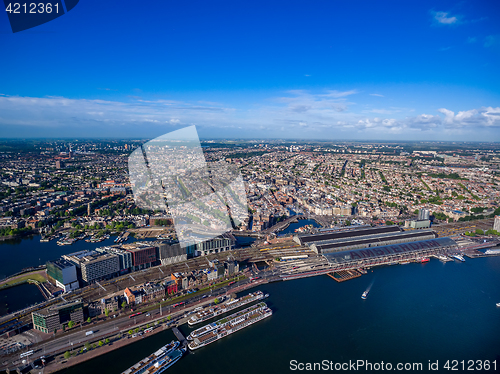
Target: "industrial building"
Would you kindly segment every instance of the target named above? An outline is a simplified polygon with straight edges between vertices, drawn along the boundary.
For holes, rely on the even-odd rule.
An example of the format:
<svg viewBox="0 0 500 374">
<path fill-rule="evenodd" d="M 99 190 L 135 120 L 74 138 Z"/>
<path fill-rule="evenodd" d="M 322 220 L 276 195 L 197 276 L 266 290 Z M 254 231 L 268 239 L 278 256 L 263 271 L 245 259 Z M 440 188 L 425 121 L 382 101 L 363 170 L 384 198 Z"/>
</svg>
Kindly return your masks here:
<svg viewBox="0 0 500 374">
<path fill-rule="evenodd" d="M 361 238 L 376 235 L 388 234 L 401 232 L 401 229 L 397 226 L 383 226 L 375 227 L 364 226 L 360 227 L 352 227 L 347 229 L 331 230 L 328 232 L 322 232 L 318 234 L 302 235 L 297 235 L 292 239 L 297 243 L 303 246 L 307 245 L 308 247 L 314 243 L 327 242 L 343 239 L 348 239 Z"/>
<path fill-rule="evenodd" d="M 413 260 L 427 256 L 443 254 L 449 251 L 457 249 L 457 244 L 451 238 L 437 238 L 428 240 L 418 241 L 407 243 L 381 246 L 370 248 L 327 253 L 325 257 L 332 267 L 339 269 L 358 268 L 362 268 L 377 265 L 394 263 L 403 260 Z"/>
<path fill-rule="evenodd" d="M 430 230 L 425 231 L 413 232 L 400 232 L 387 235 L 378 235 L 361 239 L 340 240 L 309 245 L 310 248 L 319 254 L 323 254 L 342 251 L 389 245 L 392 244 L 398 244 L 423 240 L 433 239 L 436 238 L 436 234 Z"/>
<path fill-rule="evenodd" d="M 69 321 L 73 321 L 75 323 L 80 323 L 84 321 L 83 308 L 83 304 L 82 300 L 76 300 L 76 301 L 64 303 L 41 310 L 40 311 L 32 312 L 32 319 L 34 328 L 45 333 L 51 333 L 64 327 Z"/>
<path fill-rule="evenodd" d="M 62 288 L 66 292 L 79 288 L 79 284 L 77 275 L 76 266 L 72 263 L 64 259 L 57 259 L 59 260 L 49 261 L 46 264 L 46 271 L 49 278 L 54 281 L 57 287 Z"/>
</svg>

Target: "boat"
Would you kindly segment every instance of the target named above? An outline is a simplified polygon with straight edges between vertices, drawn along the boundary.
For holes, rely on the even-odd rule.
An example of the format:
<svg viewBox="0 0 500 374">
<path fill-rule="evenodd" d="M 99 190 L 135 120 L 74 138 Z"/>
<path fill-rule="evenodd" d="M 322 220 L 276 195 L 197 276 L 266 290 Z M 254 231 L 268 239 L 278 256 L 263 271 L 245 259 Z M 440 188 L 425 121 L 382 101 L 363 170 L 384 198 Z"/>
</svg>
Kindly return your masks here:
<svg viewBox="0 0 500 374">
<path fill-rule="evenodd" d="M 366 291 L 364 291 L 361 297 L 362 299 L 366 299 L 369 292 L 367 289 Z"/>
<path fill-rule="evenodd" d="M 186 349 L 184 348 L 180 348 L 175 350 L 167 355 L 165 358 L 160 360 L 156 362 L 155 363 L 152 368 L 148 370 L 148 374 L 160 374 L 162 373 L 177 362 L 183 356 L 186 351 Z"/>
<path fill-rule="evenodd" d="M 263 299 L 269 296 L 268 294 L 265 294 L 261 291 L 256 291 L 240 298 L 232 299 L 227 302 L 223 303 L 219 305 L 211 306 L 193 315 L 188 321 L 188 325 L 191 326 L 208 320 L 217 316 L 235 309 L 250 303 L 254 301 Z"/>
<path fill-rule="evenodd" d="M 267 306 L 263 301 L 257 304 L 242 310 L 216 322 L 211 323 L 204 326 L 191 332 L 187 338 L 188 340 L 192 340 L 200 337 L 212 331 L 233 323 L 241 317 L 254 312 L 254 311 L 259 310 Z"/>
<path fill-rule="evenodd" d="M 495 304 L 497 305 L 495 306 L 500 307 L 500 302 Z"/>
<path fill-rule="evenodd" d="M 452 257 L 462 262 L 465 262 L 465 260 L 463 256 L 458 254 L 454 255 Z"/>
<path fill-rule="evenodd" d="M 195 350 L 212 343 L 235 332 L 240 330 L 268 317 L 272 315 L 272 310 L 267 306 L 265 302 L 258 303 L 259 307 L 247 313 L 243 314 L 236 313 L 228 317 L 214 323 L 216 327 L 201 335 L 193 339 L 188 345 L 189 349 Z M 225 321 L 231 319 L 228 323 Z"/>
<path fill-rule="evenodd" d="M 176 351 L 180 344 L 180 341 L 171 341 L 170 343 L 162 347 L 153 353 L 121 373 L 123 374 L 139 374 L 145 372 L 156 364 L 168 359 L 171 361 L 173 361 L 169 355 Z M 156 371 L 156 373 L 160 373 L 163 371 Z M 150 369 L 148 373 L 153 373 Z M 172 362 L 170 366 L 175 362 Z M 180 357 L 175 360 L 177 361 Z M 160 364 L 158 368 L 161 366 Z"/>
<path fill-rule="evenodd" d="M 429 262 L 431 260 L 427 257 L 424 257 L 420 259 L 420 262 L 423 263 Z"/>
</svg>

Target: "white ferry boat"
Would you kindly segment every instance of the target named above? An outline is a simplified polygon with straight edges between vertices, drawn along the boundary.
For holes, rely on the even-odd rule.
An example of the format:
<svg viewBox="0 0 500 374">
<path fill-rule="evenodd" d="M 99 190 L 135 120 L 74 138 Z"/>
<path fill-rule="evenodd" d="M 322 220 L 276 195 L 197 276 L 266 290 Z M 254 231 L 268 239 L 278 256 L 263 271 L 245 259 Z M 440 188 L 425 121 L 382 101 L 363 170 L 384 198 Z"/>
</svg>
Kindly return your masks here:
<svg viewBox="0 0 500 374">
<path fill-rule="evenodd" d="M 193 339 L 188 345 L 189 349 L 194 350 L 200 348 L 216 341 L 235 332 L 251 325 L 272 315 L 272 310 L 264 303 L 258 303 L 265 305 L 262 307 L 254 310 L 250 312 L 232 319 L 230 323 L 222 323 L 218 325 L 216 329 L 214 329 L 200 336 Z M 233 316 L 230 316 L 225 319 L 215 322 L 217 323 L 228 319 Z"/>
<path fill-rule="evenodd" d="M 462 262 L 465 262 L 465 260 L 463 256 L 458 254 L 454 255 L 452 257 Z"/>
<path fill-rule="evenodd" d="M 151 373 L 149 369 L 158 363 L 168 355 L 174 352 L 179 347 L 180 343 L 179 341 L 173 341 L 168 344 L 162 347 L 152 354 L 137 363 L 128 369 L 121 373 L 124 374 L 141 374 L 146 372 Z"/>
<path fill-rule="evenodd" d="M 244 316 L 257 310 L 260 310 L 267 307 L 266 303 L 261 302 L 257 304 L 242 310 L 216 322 L 211 323 L 191 332 L 187 338 L 188 340 L 192 340 L 200 337 L 212 331 L 223 327 L 229 324 L 232 324 L 240 318 Z"/>
<path fill-rule="evenodd" d="M 257 291 L 237 299 L 232 299 L 227 302 L 223 303 L 219 305 L 212 306 L 197 313 L 192 316 L 188 321 L 188 325 L 191 326 L 208 320 L 224 313 L 228 312 L 237 308 L 245 305 L 257 300 L 261 300 L 269 296 L 268 294 L 265 294 L 261 291 Z"/>
<path fill-rule="evenodd" d="M 148 370 L 148 374 L 160 374 L 162 373 L 177 362 L 183 356 L 186 351 L 186 349 L 182 348 L 181 349 L 177 349 L 170 353 L 166 355 L 166 357 L 157 361 L 153 366 L 153 367 Z"/>
<path fill-rule="evenodd" d="M 366 291 L 364 291 L 361 297 L 362 299 L 366 299 L 369 292 L 367 289 Z"/>
</svg>

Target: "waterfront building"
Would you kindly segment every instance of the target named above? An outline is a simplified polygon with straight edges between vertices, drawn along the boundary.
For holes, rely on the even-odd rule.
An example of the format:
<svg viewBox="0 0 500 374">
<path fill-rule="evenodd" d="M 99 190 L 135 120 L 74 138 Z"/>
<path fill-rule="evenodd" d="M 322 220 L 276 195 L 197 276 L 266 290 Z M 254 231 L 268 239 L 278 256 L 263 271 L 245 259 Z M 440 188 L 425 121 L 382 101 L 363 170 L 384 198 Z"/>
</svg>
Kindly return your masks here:
<svg viewBox="0 0 500 374">
<path fill-rule="evenodd" d="M 435 239 L 416 241 L 408 243 L 397 244 L 373 247 L 361 249 L 346 250 L 338 252 L 325 253 L 325 257 L 332 266 L 344 269 L 353 268 L 362 268 L 379 264 L 387 264 L 399 262 L 403 258 L 406 260 L 414 260 L 419 258 L 442 254 L 454 250 L 458 248 L 456 242 L 449 238 L 435 238 Z"/>
<path fill-rule="evenodd" d="M 79 288 L 79 284 L 77 276 L 76 266 L 72 263 L 64 259 L 57 259 L 59 260 L 49 261 L 46 264 L 46 271 L 49 279 L 53 280 L 57 287 L 62 288 L 66 292 Z"/>
<path fill-rule="evenodd" d="M 165 291 L 167 295 L 169 295 L 177 293 L 178 289 L 177 288 L 177 283 L 173 280 L 166 280 L 164 283 Z"/>
<path fill-rule="evenodd" d="M 81 299 L 74 301 L 56 305 L 32 313 L 32 320 L 34 328 L 45 333 L 50 333 L 60 329 L 70 321 L 76 323 L 80 323 L 84 321 L 83 308 L 83 303 Z"/>
<path fill-rule="evenodd" d="M 167 265 L 179 262 L 185 261 L 188 259 L 187 252 L 186 248 L 182 248 L 179 243 L 161 243 L 158 247 L 158 257 L 162 265 Z"/>
<path fill-rule="evenodd" d="M 165 289 L 162 285 L 156 284 L 152 284 L 154 285 L 150 285 L 143 288 L 143 302 L 147 302 L 157 298 L 163 298 L 165 295 Z"/>
<path fill-rule="evenodd" d="M 137 242 L 130 244 L 122 245 L 123 249 L 131 253 L 132 257 L 133 270 L 135 271 L 145 269 L 153 266 L 157 259 L 156 256 L 156 247 L 145 243 Z"/>
<path fill-rule="evenodd" d="M 227 233 L 212 239 L 201 242 L 196 244 L 194 256 L 205 256 L 210 254 L 217 253 L 234 249 L 235 242 L 235 238 L 230 234 Z"/>
<path fill-rule="evenodd" d="M 117 255 L 109 253 L 101 253 L 94 251 L 80 251 L 67 255 L 63 255 L 63 258 L 75 264 L 78 270 L 81 281 L 87 284 L 95 282 L 104 279 L 108 279 L 118 274 L 120 269 L 119 258 Z"/>
<path fill-rule="evenodd" d="M 102 253 L 109 253 L 117 255 L 119 259 L 119 263 L 120 275 L 128 272 L 132 269 L 133 265 L 132 254 L 130 252 L 117 247 L 102 247 L 95 250 Z"/>
</svg>

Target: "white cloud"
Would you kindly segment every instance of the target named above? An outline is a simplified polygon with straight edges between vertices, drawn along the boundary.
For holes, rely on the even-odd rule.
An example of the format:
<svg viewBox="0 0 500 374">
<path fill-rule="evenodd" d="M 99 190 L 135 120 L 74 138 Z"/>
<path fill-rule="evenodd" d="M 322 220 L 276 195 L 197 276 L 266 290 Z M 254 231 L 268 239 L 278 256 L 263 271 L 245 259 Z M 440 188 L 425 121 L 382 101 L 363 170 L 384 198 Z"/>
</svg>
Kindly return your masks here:
<svg viewBox="0 0 500 374">
<path fill-rule="evenodd" d="M 218 137 L 238 137 L 242 134 L 247 137 L 318 138 L 350 138 L 379 139 L 389 136 L 411 139 L 418 136 L 432 140 L 439 135 L 445 138 L 462 136 L 463 140 L 470 140 L 469 135 L 482 134 L 484 140 L 500 140 L 500 107 L 483 107 L 456 112 L 442 107 L 435 114 L 412 114 L 410 109 L 399 107 L 363 109 L 348 100 L 348 96 L 356 94 L 357 90 L 341 91 L 326 91 L 315 93 L 303 90 L 295 90 L 264 102 L 250 103 L 244 108 L 234 108 L 222 103 L 192 102 L 169 100 L 150 100 L 143 98 L 132 98 L 127 101 L 72 99 L 61 97 L 36 97 L 0 96 L 0 130 L 2 134 L 19 137 L 30 136 L 74 136 L 114 136 L 123 137 L 132 136 L 153 137 L 184 125 L 197 125 L 201 136 Z M 408 117 L 402 117 L 402 113 L 407 113 Z"/>
<path fill-rule="evenodd" d="M 456 16 L 450 16 L 448 12 L 440 11 L 436 12 L 432 11 L 433 17 L 435 21 L 439 24 L 448 25 L 456 24 L 460 21 L 459 20 Z"/>
<path fill-rule="evenodd" d="M 384 97 L 386 96 L 379 94 L 373 93 L 368 95 L 380 97 Z"/>
<path fill-rule="evenodd" d="M 470 44 L 475 43 L 477 42 L 477 38 L 475 37 L 468 37 L 467 39 L 467 43 L 472 43 Z"/>
</svg>

